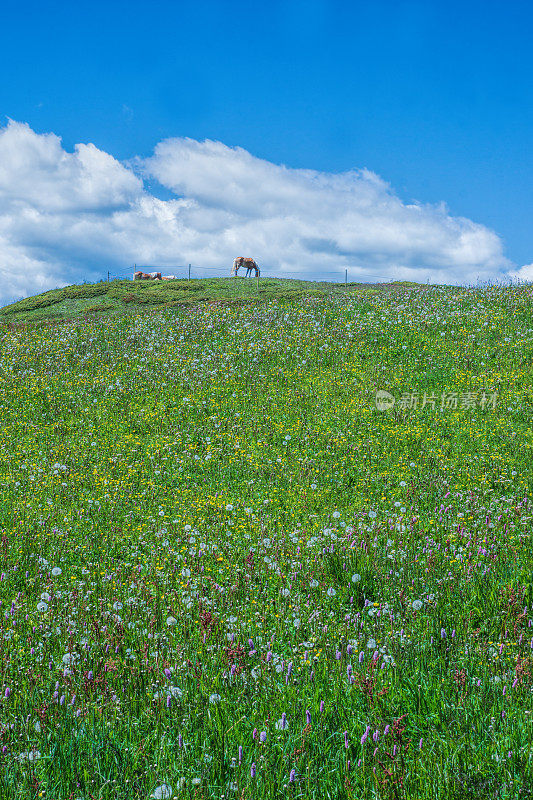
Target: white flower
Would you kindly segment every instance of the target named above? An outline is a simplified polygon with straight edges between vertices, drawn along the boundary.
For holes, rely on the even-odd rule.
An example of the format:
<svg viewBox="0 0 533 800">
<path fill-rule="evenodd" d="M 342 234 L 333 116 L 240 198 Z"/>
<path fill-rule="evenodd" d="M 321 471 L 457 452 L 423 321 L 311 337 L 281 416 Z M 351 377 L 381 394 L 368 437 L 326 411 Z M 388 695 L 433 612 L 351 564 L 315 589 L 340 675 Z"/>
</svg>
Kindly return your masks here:
<svg viewBox="0 0 533 800">
<path fill-rule="evenodd" d="M 67 665 L 71 665 L 74 664 L 77 659 L 77 655 L 73 653 L 67 653 L 63 655 L 62 659 L 63 663 Z"/>
<path fill-rule="evenodd" d="M 34 730 L 38 733 L 40 733 L 42 729 L 41 728 L 40 722 L 37 720 L 34 725 Z"/>
<path fill-rule="evenodd" d="M 353 583 L 357 583 L 361 581 L 361 575 L 356 573 L 354 574 L 353 574 L 351 579 Z"/>
<path fill-rule="evenodd" d="M 163 798 L 171 798 L 172 794 L 172 787 L 166 784 L 162 784 L 156 788 L 151 796 L 155 800 L 163 800 Z"/>
<path fill-rule="evenodd" d="M 314 579 L 312 579 L 309 584 L 311 588 L 317 588 L 319 585 L 318 581 L 317 581 Z"/>
<path fill-rule="evenodd" d="M 167 626 L 172 627 L 176 625 L 177 625 L 177 619 L 172 616 L 168 616 L 170 617 L 167 617 L 166 622 Z"/>
<path fill-rule="evenodd" d="M 46 612 L 48 609 L 48 604 L 44 602 L 39 602 L 37 605 L 37 610 L 40 612 Z"/>
<path fill-rule="evenodd" d="M 280 719 L 276 722 L 275 726 L 277 730 L 286 730 L 289 726 L 289 722 L 285 719 Z"/>
<path fill-rule="evenodd" d="M 197 786 L 201 784 L 201 778 L 197 777 L 194 777 L 191 782 L 193 786 Z"/>
<path fill-rule="evenodd" d="M 289 589 L 285 588 L 284 587 L 281 591 L 282 596 L 286 597 L 290 596 L 290 592 Z"/>
<path fill-rule="evenodd" d="M 218 694 L 214 693 L 209 696 L 209 702 L 213 704 L 214 704 L 220 701 L 221 700 L 221 696 Z"/>
<path fill-rule="evenodd" d="M 376 640 L 372 638 L 368 640 L 367 644 L 367 648 L 370 649 L 375 649 L 377 645 Z"/>
<path fill-rule="evenodd" d="M 310 486 L 310 488 L 314 490 L 317 489 L 317 485 L 316 483 L 312 483 Z"/>
<path fill-rule="evenodd" d="M 399 485 L 402 487 L 405 487 L 407 485 L 405 481 L 400 481 Z"/>
<path fill-rule="evenodd" d="M 181 571 L 181 575 L 184 577 L 190 577 L 191 573 L 191 572 L 189 569 L 185 568 Z"/>
<path fill-rule="evenodd" d="M 23 761 L 26 759 L 31 762 L 40 758 L 41 756 L 40 751 L 33 749 L 35 750 L 22 752 L 18 757 L 18 761 Z"/>
<path fill-rule="evenodd" d="M 174 698 L 178 698 L 182 697 L 183 693 L 181 689 L 179 687 L 171 686 L 169 688 L 170 693 Z"/>
<path fill-rule="evenodd" d="M 40 599 L 46 602 L 49 602 L 51 598 L 51 597 L 47 592 L 43 592 L 41 595 Z"/>
<path fill-rule="evenodd" d="M 62 572 L 61 568 L 57 567 L 54 567 L 52 570 L 52 575 L 55 576 L 59 576 L 63 573 Z"/>
<path fill-rule="evenodd" d="M 335 519 L 337 519 L 341 516 L 340 513 L 341 512 L 335 511 L 332 513 L 332 517 Z"/>
<path fill-rule="evenodd" d="M 233 506 L 232 504 L 227 504 L 226 506 L 226 510 L 228 511 L 232 511 L 234 507 Z"/>
<path fill-rule="evenodd" d="M 190 531 L 192 528 L 193 527 L 189 524 L 188 524 L 184 526 L 184 530 L 186 531 Z"/>
<path fill-rule="evenodd" d="M 295 628 L 299 628 L 301 624 L 301 623 L 300 619 L 296 618 L 293 622 Z"/>
<path fill-rule="evenodd" d="M 369 510 L 368 516 L 371 518 L 376 518 L 377 516 L 377 512 L 371 510 L 370 512 Z"/>
<path fill-rule="evenodd" d="M 330 597 L 332 597 L 336 595 L 336 591 L 334 588 L 330 587 L 327 591 L 327 595 Z"/>
<path fill-rule="evenodd" d="M 422 601 L 418 600 L 413 601 L 412 606 L 412 607 L 415 611 L 419 611 L 422 607 L 423 605 Z"/>
<path fill-rule="evenodd" d="M 113 609 L 116 611 L 120 610 L 124 607 L 123 606 L 122 602 L 119 601 L 115 601 L 113 605 Z"/>
</svg>

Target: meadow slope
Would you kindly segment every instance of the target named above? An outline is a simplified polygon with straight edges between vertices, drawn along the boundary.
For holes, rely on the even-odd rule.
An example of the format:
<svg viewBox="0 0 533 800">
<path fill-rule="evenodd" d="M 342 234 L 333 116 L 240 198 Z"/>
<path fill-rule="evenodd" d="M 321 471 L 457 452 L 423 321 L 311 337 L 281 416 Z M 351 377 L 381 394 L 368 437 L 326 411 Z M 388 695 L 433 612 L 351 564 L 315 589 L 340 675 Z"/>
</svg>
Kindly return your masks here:
<svg viewBox="0 0 533 800">
<path fill-rule="evenodd" d="M 522 287 L 472 289 L 429 287 L 394 292 L 312 293 L 239 306 L 208 303 L 23 328 L 0 326 L 0 798 L 12 799 L 265 798 L 520 798 L 533 796 L 533 559 L 532 548 L 533 289 Z M 376 409 L 375 396 L 382 389 L 396 401 L 386 410 Z"/>
</svg>

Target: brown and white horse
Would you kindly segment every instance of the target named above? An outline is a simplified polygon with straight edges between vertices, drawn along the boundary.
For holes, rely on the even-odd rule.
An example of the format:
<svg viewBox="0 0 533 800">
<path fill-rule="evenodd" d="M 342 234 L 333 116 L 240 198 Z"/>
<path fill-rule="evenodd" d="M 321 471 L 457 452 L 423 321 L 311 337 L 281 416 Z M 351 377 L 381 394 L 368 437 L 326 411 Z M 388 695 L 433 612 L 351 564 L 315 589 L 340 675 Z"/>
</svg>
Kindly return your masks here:
<svg viewBox="0 0 533 800">
<path fill-rule="evenodd" d="M 136 280 L 162 280 L 162 276 L 160 272 L 144 273 L 140 271 L 135 271 L 133 279 Z"/>
<path fill-rule="evenodd" d="M 233 276 L 237 276 L 238 270 L 242 267 L 246 267 L 246 278 L 254 270 L 257 277 L 260 275 L 260 270 L 254 259 L 250 257 L 238 257 L 234 259 L 231 274 Z"/>
</svg>

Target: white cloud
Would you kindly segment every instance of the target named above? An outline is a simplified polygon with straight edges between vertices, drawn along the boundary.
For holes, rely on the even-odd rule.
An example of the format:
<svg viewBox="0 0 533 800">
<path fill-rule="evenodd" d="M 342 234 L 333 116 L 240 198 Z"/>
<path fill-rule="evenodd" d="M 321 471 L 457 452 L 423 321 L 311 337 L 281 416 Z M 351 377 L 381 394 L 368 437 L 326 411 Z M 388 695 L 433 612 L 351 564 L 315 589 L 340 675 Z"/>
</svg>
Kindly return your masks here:
<svg viewBox="0 0 533 800">
<path fill-rule="evenodd" d="M 503 255 L 501 240 L 494 232 L 467 219 L 451 216 L 444 205 L 403 204 L 387 183 L 368 169 L 332 174 L 281 166 L 256 158 L 243 149 L 208 140 L 201 142 L 186 138 L 165 140 L 157 145 L 152 157 L 123 164 L 91 144 L 78 144 L 70 154 L 55 134 L 37 134 L 26 124 L 10 121 L 0 132 L 0 305 L 60 285 L 103 278 L 108 270 L 129 277 L 131 264 L 176 265 L 191 263 L 199 267 L 219 267 L 227 275 L 235 255 L 253 255 L 266 273 L 314 279 L 341 279 L 347 266 L 350 279 L 407 279 L 437 283 L 465 283 L 501 279 L 512 265 Z M 147 190 L 142 178 L 155 179 L 177 196 L 173 200 L 160 200 Z M 531 275 L 531 266 L 521 272 Z"/>
<path fill-rule="evenodd" d="M 533 281 L 533 263 L 521 266 L 522 267 L 517 270 L 509 272 L 509 277 L 514 281 L 524 282 L 528 282 Z"/>
</svg>

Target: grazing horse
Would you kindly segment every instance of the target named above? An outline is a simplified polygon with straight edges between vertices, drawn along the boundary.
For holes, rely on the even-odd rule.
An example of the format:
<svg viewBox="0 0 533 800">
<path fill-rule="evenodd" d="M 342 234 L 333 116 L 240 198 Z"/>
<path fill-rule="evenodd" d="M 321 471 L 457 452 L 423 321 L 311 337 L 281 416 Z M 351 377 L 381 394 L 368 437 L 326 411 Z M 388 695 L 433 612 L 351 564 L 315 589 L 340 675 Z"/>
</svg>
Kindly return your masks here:
<svg viewBox="0 0 533 800">
<path fill-rule="evenodd" d="M 247 257 L 238 257 L 234 259 L 231 275 L 236 277 L 238 270 L 242 267 L 246 267 L 246 277 L 254 270 L 257 277 L 260 275 L 260 270 L 253 258 Z"/>
<path fill-rule="evenodd" d="M 134 273 L 134 280 L 162 280 L 162 276 L 160 272 L 146 273 L 140 272 L 142 271 L 138 271 Z"/>
</svg>

